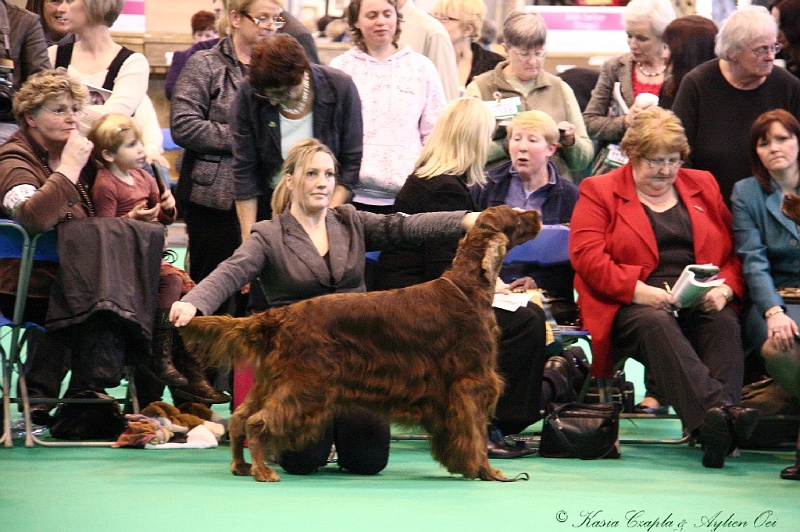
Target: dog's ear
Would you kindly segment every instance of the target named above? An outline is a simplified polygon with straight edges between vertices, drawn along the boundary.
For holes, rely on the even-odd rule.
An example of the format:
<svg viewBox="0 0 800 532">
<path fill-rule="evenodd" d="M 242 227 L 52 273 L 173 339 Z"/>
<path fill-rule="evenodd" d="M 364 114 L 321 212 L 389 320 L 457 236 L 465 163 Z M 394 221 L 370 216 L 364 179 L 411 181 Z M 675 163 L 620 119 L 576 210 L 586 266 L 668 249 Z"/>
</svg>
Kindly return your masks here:
<svg viewBox="0 0 800 532">
<path fill-rule="evenodd" d="M 491 285 L 495 283 L 503 260 L 506 254 L 506 246 L 508 242 L 508 238 L 502 233 L 497 233 L 490 237 L 481 263 L 484 271 L 484 276 Z"/>
<path fill-rule="evenodd" d="M 784 195 L 781 205 L 781 210 L 785 216 L 797 224 L 800 224 L 800 195 L 789 193 Z"/>
</svg>

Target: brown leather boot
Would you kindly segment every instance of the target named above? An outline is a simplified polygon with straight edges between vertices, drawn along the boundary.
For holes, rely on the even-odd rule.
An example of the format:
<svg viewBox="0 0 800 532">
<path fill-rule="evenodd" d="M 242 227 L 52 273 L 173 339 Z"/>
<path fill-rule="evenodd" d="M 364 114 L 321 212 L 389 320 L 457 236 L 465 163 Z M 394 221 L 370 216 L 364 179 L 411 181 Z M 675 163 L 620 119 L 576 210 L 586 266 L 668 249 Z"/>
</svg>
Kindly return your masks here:
<svg viewBox="0 0 800 532">
<path fill-rule="evenodd" d="M 175 327 L 169 320 L 169 309 L 157 309 L 152 345 L 152 355 L 146 363 L 140 366 L 141 370 L 157 380 L 169 386 L 185 386 L 188 382 L 187 378 L 178 371 L 173 364 L 173 351 L 175 331 Z"/>
<path fill-rule="evenodd" d="M 230 396 L 217 390 L 209 383 L 204 369 L 192 353 L 188 352 L 179 337 L 177 339 L 180 346 L 182 369 L 184 374 L 188 380 L 188 384 L 178 387 L 172 388 L 172 395 L 175 404 L 186 401 L 207 404 L 221 404 L 230 402 Z"/>
</svg>

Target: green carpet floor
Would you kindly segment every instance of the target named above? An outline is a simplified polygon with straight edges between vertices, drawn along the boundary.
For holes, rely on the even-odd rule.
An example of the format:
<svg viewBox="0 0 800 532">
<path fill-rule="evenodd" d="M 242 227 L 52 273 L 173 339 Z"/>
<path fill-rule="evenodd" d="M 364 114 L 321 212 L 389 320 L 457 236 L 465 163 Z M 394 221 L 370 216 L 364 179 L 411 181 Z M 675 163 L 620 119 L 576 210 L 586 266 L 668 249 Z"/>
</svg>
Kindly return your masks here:
<svg viewBox="0 0 800 532">
<path fill-rule="evenodd" d="M 793 462 L 793 451 L 744 451 L 740 457 L 729 458 L 723 470 L 707 470 L 700 465 L 701 450 L 683 445 L 622 445 L 622 459 L 590 461 L 547 459 L 536 456 L 492 462 L 509 476 L 527 471 L 531 481 L 506 484 L 466 480 L 449 474 L 430 457 L 426 441 L 393 441 L 389 465 L 379 476 L 363 477 L 342 473 L 333 465 L 305 478 L 283 474 L 281 482 L 264 484 L 228 473 L 229 446 L 206 450 L 152 450 L 89 448 L 23 448 L 19 439 L 13 449 L 0 448 L 0 531 L 140 531 L 146 529 L 184 531 L 271 530 L 527 530 L 564 531 L 586 529 L 695 530 L 763 529 L 800 530 L 800 482 L 779 480 L 778 472 Z M 622 424 L 621 437 L 672 437 L 681 433 L 677 420 L 648 420 Z"/>
</svg>

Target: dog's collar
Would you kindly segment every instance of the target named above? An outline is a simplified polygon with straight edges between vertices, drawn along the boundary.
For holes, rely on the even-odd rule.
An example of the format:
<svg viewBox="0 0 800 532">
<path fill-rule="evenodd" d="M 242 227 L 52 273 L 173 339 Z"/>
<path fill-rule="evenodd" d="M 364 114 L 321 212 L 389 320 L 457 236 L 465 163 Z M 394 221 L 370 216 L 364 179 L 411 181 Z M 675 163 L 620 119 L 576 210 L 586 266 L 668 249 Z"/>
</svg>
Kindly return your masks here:
<svg viewBox="0 0 800 532">
<path fill-rule="evenodd" d="M 447 282 L 453 286 L 467 301 L 470 301 L 470 299 L 461 288 L 457 285 L 450 279 L 446 277 L 440 277 L 439 279 Z"/>
</svg>

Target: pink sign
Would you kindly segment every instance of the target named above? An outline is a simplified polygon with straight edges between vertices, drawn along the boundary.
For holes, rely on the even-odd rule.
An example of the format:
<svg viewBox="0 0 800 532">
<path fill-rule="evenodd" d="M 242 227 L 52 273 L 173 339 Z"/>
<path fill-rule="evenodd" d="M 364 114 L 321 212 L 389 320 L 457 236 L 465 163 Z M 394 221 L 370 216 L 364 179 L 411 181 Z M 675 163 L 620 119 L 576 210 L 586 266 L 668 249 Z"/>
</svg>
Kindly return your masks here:
<svg viewBox="0 0 800 532">
<path fill-rule="evenodd" d="M 590 9 L 569 13 L 565 12 L 540 12 L 544 19 L 548 30 L 610 30 L 614 31 L 623 29 L 624 27 L 621 13 L 608 13 L 600 12 L 592 13 Z"/>
<path fill-rule="evenodd" d="M 126 0 L 126 1 L 123 7 L 122 14 L 127 15 L 145 15 L 145 0 Z"/>
</svg>

